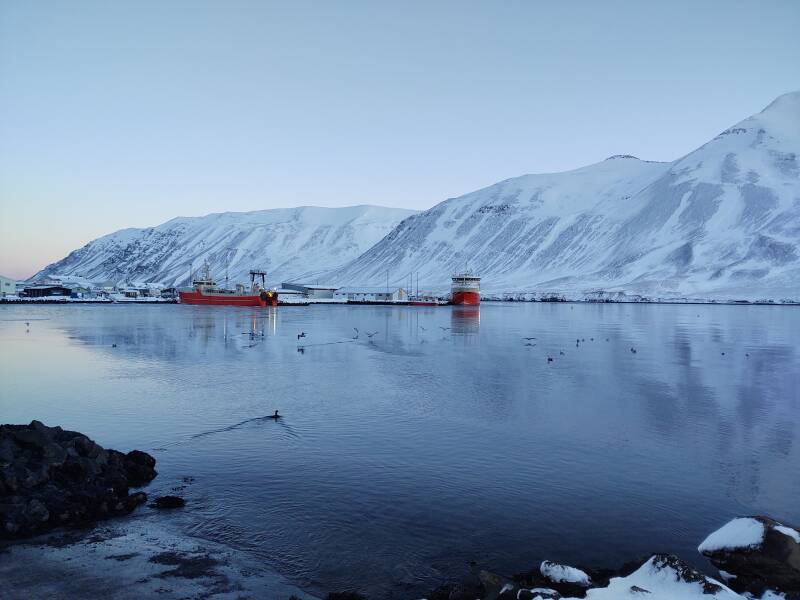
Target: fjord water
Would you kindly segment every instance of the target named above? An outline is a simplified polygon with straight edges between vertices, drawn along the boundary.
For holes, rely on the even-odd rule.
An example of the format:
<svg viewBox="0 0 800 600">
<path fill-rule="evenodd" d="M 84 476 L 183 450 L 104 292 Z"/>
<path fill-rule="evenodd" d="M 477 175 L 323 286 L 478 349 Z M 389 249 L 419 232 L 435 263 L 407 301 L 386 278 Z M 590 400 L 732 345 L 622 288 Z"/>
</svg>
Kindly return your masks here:
<svg viewBox="0 0 800 600">
<path fill-rule="evenodd" d="M 530 568 L 543 558 L 596 565 L 614 565 L 654 551 L 673 552 L 702 565 L 695 548 L 705 535 L 734 515 L 765 513 L 784 521 L 800 523 L 800 312 L 797 307 L 766 306 L 485 303 L 479 308 L 447 307 L 321 306 L 259 309 L 177 306 L 2 306 L 0 310 L 0 422 L 22 423 L 35 419 L 83 432 L 108 448 L 145 450 L 157 457 L 159 475 L 147 491 L 157 495 L 183 484 L 188 508 L 165 516 L 189 535 L 221 541 L 264 562 L 312 592 L 357 588 L 373 597 L 411 598 L 464 571 L 470 561 L 507 574 Z M 277 408 L 286 416 L 279 423 L 265 418 Z"/>
</svg>

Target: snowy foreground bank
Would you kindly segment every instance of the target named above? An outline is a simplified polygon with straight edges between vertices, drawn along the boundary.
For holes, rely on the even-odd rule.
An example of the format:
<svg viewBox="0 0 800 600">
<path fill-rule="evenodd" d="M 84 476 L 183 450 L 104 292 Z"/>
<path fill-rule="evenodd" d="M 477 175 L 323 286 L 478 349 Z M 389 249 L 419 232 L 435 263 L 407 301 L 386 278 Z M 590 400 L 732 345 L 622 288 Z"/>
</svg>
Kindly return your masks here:
<svg viewBox="0 0 800 600">
<path fill-rule="evenodd" d="M 430 594 L 426 600 L 569 600 L 585 598 L 591 600 L 800 600 L 800 531 L 764 516 L 735 518 L 707 537 L 697 549 L 719 570 L 720 578 L 714 579 L 695 569 L 674 555 L 656 554 L 643 561 L 632 562 L 616 570 L 602 570 L 584 569 L 544 560 L 538 568 L 509 579 L 486 571 L 481 571 L 460 582 L 444 585 Z"/>
</svg>

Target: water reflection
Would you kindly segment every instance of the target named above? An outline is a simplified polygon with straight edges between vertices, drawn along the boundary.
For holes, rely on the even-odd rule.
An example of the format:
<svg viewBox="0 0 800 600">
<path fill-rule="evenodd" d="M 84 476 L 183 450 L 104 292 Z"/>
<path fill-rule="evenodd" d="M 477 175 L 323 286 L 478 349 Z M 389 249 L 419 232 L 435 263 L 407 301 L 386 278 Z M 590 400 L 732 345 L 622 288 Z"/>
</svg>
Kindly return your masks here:
<svg viewBox="0 0 800 600">
<path fill-rule="evenodd" d="M 189 531 L 220 540 L 281 568 L 291 579 L 316 591 L 358 587 L 374 598 L 407 598 L 456 573 L 471 558 L 508 573 L 525 569 L 546 556 L 587 563 L 617 563 L 658 548 L 694 557 L 696 543 L 716 524 L 735 514 L 768 513 L 787 521 L 800 521 L 797 435 L 800 410 L 799 310 L 778 307 L 498 304 L 475 307 L 328 306 L 260 309 L 216 307 L 43 307 L 29 335 L 19 321 L 0 319 L 0 379 L 9 385 L 0 398 L 2 420 L 23 423 L 35 418 L 85 431 L 109 447 L 158 449 L 159 485 L 188 474 L 195 478 L 196 508 L 187 518 Z M 276 408 L 286 417 L 279 425 L 264 417 Z M 6 317 L 23 318 L 26 307 L 8 307 Z"/>
<path fill-rule="evenodd" d="M 453 306 L 451 309 L 451 325 L 453 334 L 464 335 L 477 334 L 480 327 L 480 306 Z"/>
</svg>

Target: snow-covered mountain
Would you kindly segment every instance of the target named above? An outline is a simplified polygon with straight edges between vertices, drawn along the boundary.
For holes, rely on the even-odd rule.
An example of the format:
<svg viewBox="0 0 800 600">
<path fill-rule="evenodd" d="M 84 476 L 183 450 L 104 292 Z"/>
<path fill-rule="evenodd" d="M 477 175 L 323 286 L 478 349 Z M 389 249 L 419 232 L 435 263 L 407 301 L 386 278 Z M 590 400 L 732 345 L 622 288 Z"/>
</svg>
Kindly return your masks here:
<svg viewBox="0 0 800 600">
<path fill-rule="evenodd" d="M 192 265 L 196 270 L 207 260 L 217 281 L 223 280 L 227 263 L 231 283 L 247 280 L 247 272 L 254 267 L 266 270 L 271 283 L 294 278 L 314 278 L 321 273 L 337 268 L 361 254 L 392 230 L 401 220 L 415 212 L 410 210 L 362 205 L 342 208 L 303 207 L 245 212 L 229 212 L 197 217 L 179 217 L 153 228 L 121 230 L 94 240 L 36 274 L 34 279 L 50 276 L 80 276 L 92 281 L 149 282 L 165 285 L 183 285 L 189 281 Z"/>
<path fill-rule="evenodd" d="M 599 289 L 663 297 L 800 298 L 800 91 L 781 96 L 761 112 L 733 126 L 690 154 L 670 163 L 646 162 L 631 156 L 615 156 L 597 164 L 564 173 L 520 176 L 445 202 L 407 218 L 371 249 L 327 278 L 340 283 L 385 283 L 387 270 L 396 281 L 408 281 L 408 273 L 418 274 L 421 288 L 446 290 L 451 274 L 467 265 L 483 277 L 483 289 L 488 292 L 561 292 L 574 297 Z"/>
</svg>

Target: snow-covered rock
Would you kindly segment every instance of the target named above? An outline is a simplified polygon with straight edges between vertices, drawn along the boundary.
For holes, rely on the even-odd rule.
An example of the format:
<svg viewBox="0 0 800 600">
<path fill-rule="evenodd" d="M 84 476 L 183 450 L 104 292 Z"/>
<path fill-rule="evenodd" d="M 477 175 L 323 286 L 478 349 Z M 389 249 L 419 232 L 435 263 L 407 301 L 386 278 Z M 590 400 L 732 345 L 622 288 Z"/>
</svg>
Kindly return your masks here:
<svg viewBox="0 0 800 600">
<path fill-rule="evenodd" d="M 735 518 L 707 537 L 697 549 L 729 577 L 727 581 L 733 589 L 759 596 L 767 590 L 795 594 L 800 598 L 800 533 L 797 529 L 763 516 Z"/>
<path fill-rule="evenodd" d="M 202 217 L 179 217 L 153 228 L 121 230 L 94 240 L 36 274 L 33 278 L 55 277 L 70 279 L 77 277 L 96 282 L 110 281 L 116 284 L 127 282 L 159 284 L 169 286 L 183 285 L 189 282 L 192 265 L 196 270 L 207 260 L 216 279 L 224 280 L 227 261 L 230 283 L 245 281 L 251 268 L 266 270 L 271 283 L 297 278 L 314 278 L 322 272 L 334 269 L 358 256 L 386 235 L 402 220 L 416 211 L 363 205 L 343 208 L 302 207 L 238 213 L 234 212 L 213 214 Z"/>
<path fill-rule="evenodd" d="M 569 583 L 585 587 L 589 587 L 592 583 L 589 575 L 581 569 L 545 560 L 540 564 L 540 571 L 543 576 L 554 583 Z"/>
<path fill-rule="evenodd" d="M 700 573 L 673 555 L 663 555 L 659 554 L 652 557 L 633 573 L 625 577 L 612 578 L 607 587 L 590 589 L 585 598 L 593 600 L 744 600 L 744 598 L 723 584 Z"/>
<path fill-rule="evenodd" d="M 766 527 L 761 521 L 750 517 L 733 519 L 717 530 L 711 533 L 698 547 L 698 551 L 702 553 L 710 553 L 727 549 L 735 549 L 754 548 L 763 544 Z"/>
<path fill-rule="evenodd" d="M 800 91 L 781 96 L 760 113 L 743 120 L 693 152 L 671 163 L 653 163 L 622 155 L 570 172 L 520 176 L 444 202 L 406 219 L 375 246 L 328 278 L 347 284 L 383 283 L 389 270 L 399 281 L 409 273 L 417 274 L 424 289 L 446 290 L 451 274 L 467 265 L 483 276 L 483 290 L 490 294 L 516 293 L 561 294 L 574 297 L 605 291 L 665 298 L 681 297 L 731 299 L 800 299 Z"/>
</svg>

